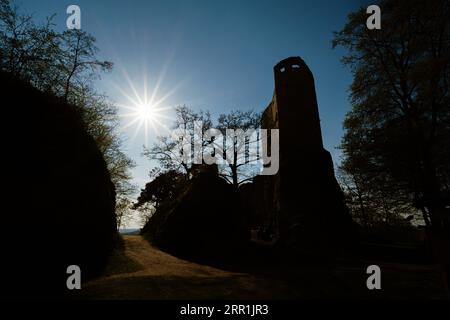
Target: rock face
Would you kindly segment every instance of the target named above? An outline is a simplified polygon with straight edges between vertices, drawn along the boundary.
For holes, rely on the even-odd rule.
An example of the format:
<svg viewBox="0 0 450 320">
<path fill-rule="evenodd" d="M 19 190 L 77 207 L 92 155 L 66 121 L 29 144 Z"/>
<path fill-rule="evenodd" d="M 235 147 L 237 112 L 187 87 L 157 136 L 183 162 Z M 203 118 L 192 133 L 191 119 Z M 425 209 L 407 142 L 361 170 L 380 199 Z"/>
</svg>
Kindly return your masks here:
<svg viewBox="0 0 450 320">
<path fill-rule="evenodd" d="M 3 233 L 4 239 L 2 243 L 4 256 L 2 263 L 3 274 L 8 276 L 5 291 L 14 296 L 37 298 L 59 296 L 68 292 L 66 285 L 67 274 L 66 270 L 69 265 L 78 265 L 81 269 L 82 278 L 86 279 L 99 273 L 105 265 L 116 235 L 115 208 L 115 191 L 102 155 L 91 136 L 86 131 L 79 115 L 72 106 L 65 104 L 55 97 L 43 93 L 5 74 L 0 74 L 0 85 L 2 89 L 2 105 L 7 112 L 4 121 L 10 121 L 14 126 L 8 127 L 9 133 L 7 140 L 8 150 L 6 154 L 7 161 L 8 201 L 13 207 L 5 213 L 6 219 Z"/>
<path fill-rule="evenodd" d="M 278 128 L 280 139 L 280 167 L 277 175 L 257 177 L 254 181 L 257 198 L 264 199 L 264 208 L 259 214 L 263 221 L 277 234 L 280 244 L 286 247 L 311 254 L 327 255 L 344 243 L 350 241 L 353 225 L 340 188 L 335 178 L 331 155 L 323 146 L 313 75 L 302 59 L 298 57 L 291 57 L 280 62 L 274 67 L 275 89 L 272 101 L 263 113 L 262 128 Z"/>
<path fill-rule="evenodd" d="M 144 235 L 161 248 L 176 254 L 191 256 L 221 257 L 231 254 L 244 242 L 249 240 L 249 230 L 246 224 L 245 216 L 240 208 L 238 194 L 231 185 L 217 175 L 217 169 L 196 168 L 196 173 L 186 184 L 175 200 L 162 204 L 148 222 L 142 231 Z"/>
</svg>

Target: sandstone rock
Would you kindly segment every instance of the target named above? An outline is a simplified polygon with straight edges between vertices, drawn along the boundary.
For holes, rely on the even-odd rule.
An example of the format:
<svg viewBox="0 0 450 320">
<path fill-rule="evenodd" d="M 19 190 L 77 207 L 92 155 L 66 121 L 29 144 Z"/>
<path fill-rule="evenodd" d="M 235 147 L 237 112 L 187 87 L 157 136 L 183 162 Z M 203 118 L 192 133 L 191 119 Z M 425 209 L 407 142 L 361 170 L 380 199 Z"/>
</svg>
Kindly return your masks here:
<svg viewBox="0 0 450 320">
<path fill-rule="evenodd" d="M 3 261 L 4 274 L 9 274 L 6 284 L 12 295 L 37 297 L 58 296 L 66 292 L 67 266 L 72 265 L 79 265 L 83 279 L 89 278 L 99 273 L 105 265 L 116 236 L 115 211 L 115 190 L 110 178 L 104 159 L 93 139 L 86 131 L 79 115 L 75 110 L 74 106 L 68 105 L 53 96 L 45 94 L 3 73 L 0 76 L 0 85 L 2 89 L 2 104 L 8 115 L 5 119 L 15 125 L 10 128 L 7 143 L 10 147 L 6 155 L 7 161 L 7 200 L 14 207 L 6 212 L 2 244 L 4 256 Z"/>
<path fill-rule="evenodd" d="M 217 175 L 216 170 L 198 170 L 193 178 L 188 182 L 176 200 L 162 205 L 154 214 L 142 231 L 150 240 L 160 247 L 173 253 L 192 256 L 206 255 L 210 257 L 232 254 L 241 244 L 248 240 L 250 233 L 247 226 L 245 215 L 240 208 L 238 194 L 231 185 Z"/>
</svg>

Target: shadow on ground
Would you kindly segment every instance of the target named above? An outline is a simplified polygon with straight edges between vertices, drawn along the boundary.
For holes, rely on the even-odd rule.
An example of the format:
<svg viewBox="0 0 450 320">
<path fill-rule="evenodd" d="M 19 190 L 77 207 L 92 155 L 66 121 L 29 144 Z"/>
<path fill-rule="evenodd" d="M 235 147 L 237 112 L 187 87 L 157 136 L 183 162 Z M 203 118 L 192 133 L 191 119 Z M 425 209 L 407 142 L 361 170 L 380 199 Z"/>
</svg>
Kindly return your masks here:
<svg viewBox="0 0 450 320">
<path fill-rule="evenodd" d="M 231 270 L 226 266 L 227 270 L 177 258 L 152 246 L 140 236 L 124 236 L 123 247 L 116 250 L 104 275 L 97 279 L 84 284 L 82 290 L 75 292 L 72 297 L 78 299 L 318 299 L 322 298 L 355 299 L 435 299 L 445 298 L 445 293 L 435 265 L 425 265 L 390 263 L 379 264 L 382 270 L 382 290 L 370 291 L 366 288 L 366 269 L 371 261 L 354 261 L 341 263 L 337 266 L 280 266 L 269 265 L 250 272 L 248 264 L 239 273 L 236 263 Z"/>
</svg>

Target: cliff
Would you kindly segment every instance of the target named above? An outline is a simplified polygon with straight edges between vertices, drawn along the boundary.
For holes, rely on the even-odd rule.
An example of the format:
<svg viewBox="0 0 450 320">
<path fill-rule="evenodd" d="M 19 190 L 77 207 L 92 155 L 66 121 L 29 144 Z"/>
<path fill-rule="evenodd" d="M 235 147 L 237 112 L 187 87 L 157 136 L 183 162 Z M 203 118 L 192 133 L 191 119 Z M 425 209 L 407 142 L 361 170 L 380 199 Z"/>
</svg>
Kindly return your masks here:
<svg viewBox="0 0 450 320">
<path fill-rule="evenodd" d="M 67 276 L 66 270 L 69 265 L 79 265 L 83 279 L 87 279 L 99 273 L 105 265 L 116 236 L 115 209 L 115 190 L 102 155 L 91 136 L 87 133 L 80 115 L 75 111 L 75 107 L 64 103 L 56 97 L 41 92 L 7 74 L 0 73 L 0 85 L 2 93 L 3 128 L 6 128 L 4 156 L 7 160 L 4 169 L 6 180 L 6 202 L 11 205 L 4 213 L 4 239 L 2 243 L 4 258 L 2 262 L 3 273 L 8 275 L 5 285 L 10 295 L 17 297 L 41 297 L 59 296 L 67 292 L 66 283 Z"/>
</svg>

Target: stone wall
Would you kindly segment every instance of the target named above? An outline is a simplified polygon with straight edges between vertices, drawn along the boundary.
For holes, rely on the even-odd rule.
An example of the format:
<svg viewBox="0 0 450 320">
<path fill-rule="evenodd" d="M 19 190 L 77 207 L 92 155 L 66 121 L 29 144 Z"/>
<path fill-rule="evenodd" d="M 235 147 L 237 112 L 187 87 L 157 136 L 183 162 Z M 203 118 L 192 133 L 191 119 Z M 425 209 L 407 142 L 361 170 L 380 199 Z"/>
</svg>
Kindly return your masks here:
<svg viewBox="0 0 450 320">
<path fill-rule="evenodd" d="M 254 181 L 254 189 L 265 204 L 264 209 L 258 212 L 265 224 L 272 228 L 280 245 L 312 254 L 325 254 L 334 252 L 339 247 L 352 241 L 353 225 L 340 188 L 335 178 L 331 155 L 323 146 L 313 75 L 302 59 L 298 57 L 292 57 L 279 62 L 274 68 L 275 90 L 272 100 L 263 113 L 262 127 L 268 129 L 275 128 L 279 129 L 280 143 L 280 166 L 278 174 L 271 176 L 256 177 Z"/>
</svg>

